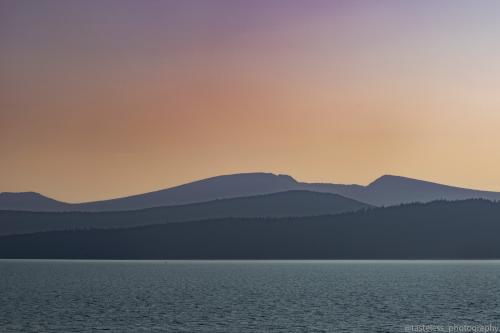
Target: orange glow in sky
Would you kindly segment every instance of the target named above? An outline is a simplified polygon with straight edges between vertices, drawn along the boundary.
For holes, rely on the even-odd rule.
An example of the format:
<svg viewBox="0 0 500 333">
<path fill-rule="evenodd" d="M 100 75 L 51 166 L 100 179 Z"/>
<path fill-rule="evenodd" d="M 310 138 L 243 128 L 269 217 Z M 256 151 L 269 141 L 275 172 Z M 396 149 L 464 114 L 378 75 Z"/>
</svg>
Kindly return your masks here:
<svg viewBox="0 0 500 333">
<path fill-rule="evenodd" d="M 230 173 L 262 171 L 288 174 L 305 181 L 365 184 L 383 174 L 394 174 L 462 186 L 500 191 L 500 42 L 500 2 L 494 1 L 239 1 L 3 1 L 0 5 L 0 191 L 36 191 L 66 201 L 96 200 L 150 191 L 206 177 Z"/>
</svg>

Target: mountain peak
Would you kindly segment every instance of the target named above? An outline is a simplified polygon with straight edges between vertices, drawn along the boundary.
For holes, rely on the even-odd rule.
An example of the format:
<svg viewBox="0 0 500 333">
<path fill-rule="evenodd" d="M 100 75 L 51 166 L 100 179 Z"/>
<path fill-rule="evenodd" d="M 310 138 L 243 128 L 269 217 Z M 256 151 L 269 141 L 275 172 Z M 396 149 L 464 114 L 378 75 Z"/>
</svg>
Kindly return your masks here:
<svg viewBox="0 0 500 333">
<path fill-rule="evenodd" d="M 39 193 L 35 192 L 0 192 L 0 210 L 38 210 L 43 211 L 50 210 L 63 210 L 67 208 L 68 204 L 49 198 Z"/>
<path fill-rule="evenodd" d="M 288 175 L 281 174 L 277 174 L 261 172 L 255 172 L 251 173 L 241 173 L 222 175 L 203 179 L 189 183 L 177 186 L 178 187 L 183 187 L 190 186 L 194 184 L 212 184 L 216 183 L 221 184 L 226 184 L 241 187 L 252 187 L 258 184 L 265 184 L 269 185 L 274 184 L 280 184 L 283 186 L 292 186 L 297 184 L 297 181 L 292 177 Z"/>
<path fill-rule="evenodd" d="M 480 191 L 450 186 L 422 180 L 389 174 L 382 175 L 367 186 L 311 183 L 298 182 L 290 175 L 265 172 L 249 172 L 215 176 L 168 188 L 130 196 L 100 201 L 70 204 L 54 200 L 35 192 L 24 192 L 16 193 L 8 192 L 0 193 L 0 210 L 79 211 L 97 211 L 130 210 L 204 202 L 220 199 L 243 197 L 275 193 L 293 190 L 308 190 L 322 192 L 334 193 L 372 205 L 392 205 L 411 202 L 426 202 L 445 199 L 450 200 L 460 200 L 474 198 L 484 198 L 492 200 L 500 200 L 500 193 Z"/>
<path fill-rule="evenodd" d="M 27 198 L 25 197 L 40 198 L 47 198 L 41 194 L 37 192 L 29 191 L 25 191 L 27 192 L 0 192 L 0 196 L 6 198 L 13 198 L 22 197 Z"/>
<path fill-rule="evenodd" d="M 368 185 L 368 187 L 381 186 L 401 186 L 405 185 L 407 186 L 411 185 L 415 186 L 434 187 L 463 190 L 471 190 L 442 184 L 429 181 L 412 178 L 401 176 L 387 174 L 382 176 L 378 178 Z"/>
<path fill-rule="evenodd" d="M 400 176 L 388 174 L 385 174 L 371 182 L 368 186 L 369 187 L 380 185 L 393 184 L 405 182 L 424 182 L 419 180 L 411 178 Z"/>
<path fill-rule="evenodd" d="M 280 179 L 292 182 L 296 182 L 296 180 L 292 177 L 288 175 L 284 174 L 277 174 L 265 172 L 251 172 L 247 173 L 239 173 L 223 175 L 207 178 L 205 180 L 225 178 L 245 178 L 249 179 L 251 178 L 272 179 L 270 178 Z"/>
</svg>

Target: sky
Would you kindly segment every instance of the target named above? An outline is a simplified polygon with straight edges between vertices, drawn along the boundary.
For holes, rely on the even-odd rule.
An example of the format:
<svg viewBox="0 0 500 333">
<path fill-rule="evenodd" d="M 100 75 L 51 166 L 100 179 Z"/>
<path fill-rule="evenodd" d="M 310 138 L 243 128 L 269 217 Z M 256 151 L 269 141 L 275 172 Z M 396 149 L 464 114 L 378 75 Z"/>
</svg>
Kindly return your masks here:
<svg viewBox="0 0 500 333">
<path fill-rule="evenodd" d="M 0 0 L 0 191 L 36 191 L 58 199 L 73 202 L 105 199 L 160 189 L 215 175 L 260 171 L 288 174 L 301 181 L 367 184 L 383 174 L 393 174 L 467 187 L 500 191 L 500 1 L 422 0 L 271 1 L 209 0 L 109 0 L 105 1 L 45 0 Z"/>
</svg>

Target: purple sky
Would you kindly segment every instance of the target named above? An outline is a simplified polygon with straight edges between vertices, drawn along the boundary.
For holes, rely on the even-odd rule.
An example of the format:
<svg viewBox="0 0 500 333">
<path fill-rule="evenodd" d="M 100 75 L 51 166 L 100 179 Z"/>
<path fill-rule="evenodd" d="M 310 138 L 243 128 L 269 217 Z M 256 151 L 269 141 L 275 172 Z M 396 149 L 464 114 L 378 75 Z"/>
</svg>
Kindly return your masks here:
<svg viewBox="0 0 500 333">
<path fill-rule="evenodd" d="M 500 190 L 500 93 L 500 2 L 496 1 L 193 1 L 44 1 L 1 1 L 0 8 L 0 191 L 38 191 L 64 200 L 77 201 L 107 198 L 152 190 L 218 174 L 254 171 L 284 172 L 304 181 L 366 183 L 383 174 L 390 173 L 464 186 Z"/>
</svg>

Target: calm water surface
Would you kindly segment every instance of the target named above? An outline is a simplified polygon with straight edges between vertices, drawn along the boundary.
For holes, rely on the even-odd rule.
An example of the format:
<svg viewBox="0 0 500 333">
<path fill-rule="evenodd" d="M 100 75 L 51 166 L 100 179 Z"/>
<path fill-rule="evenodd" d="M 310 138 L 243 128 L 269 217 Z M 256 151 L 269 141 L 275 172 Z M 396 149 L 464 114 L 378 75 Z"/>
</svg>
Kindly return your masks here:
<svg viewBox="0 0 500 333">
<path fill-rule="evenodd" d="M 482 325 L 500 326 L 500 261 L 209 261 L 88 261 L 0 260 L 0 332 L 260 332 L 403 332 L 411 325 Z"/>
</svg>

